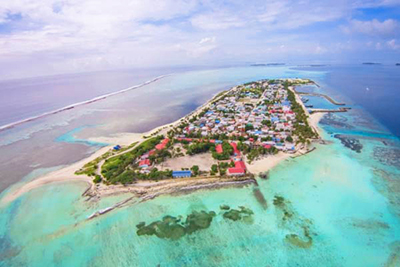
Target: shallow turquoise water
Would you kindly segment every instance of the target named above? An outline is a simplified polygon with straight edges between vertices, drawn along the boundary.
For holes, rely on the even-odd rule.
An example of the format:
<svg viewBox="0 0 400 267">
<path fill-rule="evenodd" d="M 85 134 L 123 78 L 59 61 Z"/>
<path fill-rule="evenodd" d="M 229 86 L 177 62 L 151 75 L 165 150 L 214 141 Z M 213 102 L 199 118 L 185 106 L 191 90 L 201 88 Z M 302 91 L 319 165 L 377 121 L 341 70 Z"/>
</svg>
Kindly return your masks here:
<svg viewBox="0 0 400 267">
<path fill-rule="evenodd" d="M 104 199 L 98 203 L 87 201 L 80 196 L 85 189 L 84 183 L 54 184 L 33 190 L 6 206 L 0 207 L 0 266 L 313 266 L 385 266 L 393 256 L 400 255 L 400 195 L 400 172 L 394 152 L 399 148 L 398 140 L 361 110 L 357 108 L 348 113 L 337 116 L 348 125 L 323 125 L 325 139 L 332 142 L 326 145 L 318 145 L 315 151 L 305 156 L 286 160 L 271 171 L 269 180 L 258 179 L 260 189 L 268 203 L 266 211 L 255 197 L 253 192 L 254 186 L 195 192 L 191 194 L 178 196 L 163 196 L 150 201 L 121 208 L 89 221 L 85 219 L 94 212 L 128 197 L 124 195 Z M 137 236 L 136 225 L 140 222 L 150 223 L 168 215 L 185 217 L 193 211 L 213 211 L 217 213 L 209 227 L 177 240 L 161 239 L 155 236 Z M 223 203 L 233 208 L 244 206 L 254 211 L 253 223 L 249 224 L 242 221 L 231 221 L 223 218 L 220 207 Z M 363 146 L 361 153 L 357 153 L 343 146 L 338 139 L 332 137 L 330 133 L 341 133 L 358 139 Z M 287 241 L 286 236 L 291 234 L 303 235 L 304 227 L 308 227 L 313 243 L 309 248 L 301 248 Z M 281 196 L 286 199 L 285 210 L 291 214 L 289 219 L 283 220 L 284 210 L 273 204 L 274 196 Z M 188 75 L 182 87 L 194 85 L 193 77 Z M 212 73 L 222 79 L 229 79 L 229 73 Z M 376 154 L 381 149 L 386 153 Z M 32 179 L 35 175 L 25 179 Z"/>
<path fill-rule="evenodd" d="M 16 256 L 4 261 L 5 266 L 17 266 L 22 263 L 32 266 L 155 266 L 159 264 L 163 266 L 270 266 L 322 266 L 372 266 L 380 266 L 388 260 L 390 244 L 400 239 L 399 219 L 390 211 L 388 200 L 376 190 L 372 182 L 374 175 L 370 168 L 366 168 L 352 155 L 353 151 L 344 151 L 339 144 L 319 146 L 315 152 L 300 158 L 287 160 L 272 171 L 269 181 L 259 180 L 261 190 L 268 203 L 268 207 L 265 211 L 253 196 L 252 187 L 204 191 L 182 196 L 164 196 L 151 201 L 120 209 L 88 222 L 84 219 L 99 207 L 83 201 L 80 196 L 83 187 L 78 184 L 48 186 L 32 191 L 7 207 L 0 217 L 4 236 L 11 240 L 11 247 L 20 252 Z M 184 237 L 176 241 L 165 240 L 152 236 L 137 236 L 135 225 L 142 221 L 151 222 L 168 214 L 173 216 L 186 215 L 195 210 L 215 211 L 219 213 L 221 204 L 227 204 L 234 208 L 244 205 L 254 211 L 254 223 L 250 225 L 245 223 L 228 221 L 220 216 L 216 217 L 209 228 Z M 285 241 L 286 234 L 301 234 L 303 223 L 309 219 L 313 235 L 313 246 L 308 249 L 294 247 Z M 271 203 L 275 195 L 280 195 L 289 201 L 294 215 L 288 224 L 282 225 L 279 210 Z"/>
</svg>

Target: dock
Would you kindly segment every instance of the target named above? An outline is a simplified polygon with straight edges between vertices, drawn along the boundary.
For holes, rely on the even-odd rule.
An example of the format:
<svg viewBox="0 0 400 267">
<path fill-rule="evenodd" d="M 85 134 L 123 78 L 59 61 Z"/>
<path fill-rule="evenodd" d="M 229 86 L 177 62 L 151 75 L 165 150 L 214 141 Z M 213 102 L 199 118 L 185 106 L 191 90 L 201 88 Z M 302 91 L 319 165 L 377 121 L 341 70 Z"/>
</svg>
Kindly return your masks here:
<svg viewBox="0 0 400 267">
<path fill-rule="evenodd" d="M 342 106 L 347 105 L 344 103 L 337 102 L 329 96 L 324 94 L 316 93 L 299 92 L 296 90 L 295 90 L 297 94 L 302 95 L 308 95 L 322 97 L 326 99 L 331 103 L 335 105 Z"/>
<path fill-rule="evenodd" d="M 341 107 L 338 109 L 313 109 L 309 110 L 312 111 L 309 113 L 333 113 L 342 112 L 346 112 L 352 108 L 349 107 Z"/>
</svg>

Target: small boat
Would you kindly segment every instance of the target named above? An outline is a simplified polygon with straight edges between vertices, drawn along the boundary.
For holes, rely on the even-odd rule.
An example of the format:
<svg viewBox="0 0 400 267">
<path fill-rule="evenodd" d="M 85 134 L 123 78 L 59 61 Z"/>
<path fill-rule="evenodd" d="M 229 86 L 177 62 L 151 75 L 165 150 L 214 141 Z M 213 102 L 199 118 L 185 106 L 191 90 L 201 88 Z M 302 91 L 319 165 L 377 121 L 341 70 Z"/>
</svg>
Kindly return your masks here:
<svg viewBox="0 0 400 267">
<path fill-rule="evenodd" d="M 301 99 L 303 103 L 306 103 L 310 100 L 308 98 L 302 97 Z"/>
</svg>

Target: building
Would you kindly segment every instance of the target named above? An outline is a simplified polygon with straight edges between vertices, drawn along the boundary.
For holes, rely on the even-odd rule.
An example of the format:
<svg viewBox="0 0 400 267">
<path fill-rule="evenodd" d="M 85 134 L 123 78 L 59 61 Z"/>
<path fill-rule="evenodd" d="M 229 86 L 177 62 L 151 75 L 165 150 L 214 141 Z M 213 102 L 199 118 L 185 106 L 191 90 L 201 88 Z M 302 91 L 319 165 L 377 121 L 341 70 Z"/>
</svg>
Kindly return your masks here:
<svg viewBox="0 0 400 267">
<path fill-rule="evenodd" d="M 139 163 L 139 167 L 142 168 L 148 168 L 151 164 L 149 159 L 143 159 L 145 160 L 141 160 Z"/>
<path fill-rule="evenodd" d="M 160 144 L 157 144 L 155 148 L 158 150 L 161 150 L 165 148 L 169 141 L 169 139 L 167 138 L 163 140 L 163 142 L 162 140 Z"/>
<path fill-rule="evenodd" d="M 235 161 L 235 167 L 232 168 L 228 168 L 228 175 L 231 176 L 241 176 L 245 175 L 246 171 L 246 167 L 243 161 Z"/>
<path fill-rule="evenodd" d="M 172 174 L 173 178 L 178 178 L 191 177 L 192 173 L 190 170 L 186 170 L 182 171 L 173 171 Z"/>
<path fill-rule="evenodd" d="M 216 145 L 216 152 L 219 154 L 223 153 L 223 148 L 221 144 L 217 144 L 219 145 Z"/>
<path fill-rule="evenodd" d="M 117 145 L 112 148 L 117 151 L 121 149 L 121 146 L 119 145 Z"/>
</svg>

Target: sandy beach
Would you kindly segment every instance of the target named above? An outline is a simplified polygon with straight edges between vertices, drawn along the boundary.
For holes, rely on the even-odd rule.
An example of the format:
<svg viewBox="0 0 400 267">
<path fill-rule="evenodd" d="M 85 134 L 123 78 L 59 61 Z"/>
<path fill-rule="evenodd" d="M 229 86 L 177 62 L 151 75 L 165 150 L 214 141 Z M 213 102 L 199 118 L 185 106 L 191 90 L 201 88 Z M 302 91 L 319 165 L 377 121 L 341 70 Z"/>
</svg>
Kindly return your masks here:
<svg viewBox="0 0 400 267">
<path fill-rule="evenodd" d="M 214 179 L 220 180 L 220 178 L 194 179 L 165 180 L 160 182 L 139 182 L 130 186 L 115 185 L 111 186 L 101 185 L 95 186 L 92 181 L 93 178 L 83 175 L 75 176 L 75 171 L 81 168 L 87 163 L 99 157 L 108 151 L 112 149 L 114 145 L 119 144 L 125 146 L 129 145 L 135 142 L 141 142 L 147 139 L 143 138 L 153 134 L 166 134 L 167 131 L 182 120 L 198 113 L 212 102 L 215 96 L 201 106 L 187 115 L 171 123 L 159 126 L 145 133 L 120 133 L 105 137 L 90 138 L 89 140 L 94 141 L 107 143 L 112 145 L 103 148 L 88 157 L 71 165 L 38 178 L 25 184 L 4 196 L 1 201 L 3 203 L 8 203 L 14 200 L 23 194 L 41 186 L 52 183 L 56 183 L 76 181 L 85 182 L 91 187 L 90 191 L 98 196 L 110 195 L 129 192 L 137 194 L 143 194 L 143 189 L 146 188 L 148 194 L 157 192 L 170 193 L 177 191 L 172 189 L 182 188 L 192 185 L 200 186 L 201 184 L 210 186 Z M 292 154 L 281 152 L 275 155 L 264 157 L 246 165 L 251 173 L 256 174 L 270 170 L 281 162 L 289 158 Z M 324 114 L 322 113 L 310 114 L 309 124 L 320 133 L 322 130 L 318 128 L 318 123 Z M 209 164 L 209 158 L 203 160 L 205 169 Z M 173 158 L 167 165 L 175 166 Z M 296 93 L 296 99 L 302 104 L 301 100 Z M 150 186 L 154 189 L 149 190 Z M 305 110 L 307 109 L 302 105 Z"/>
</svg>

